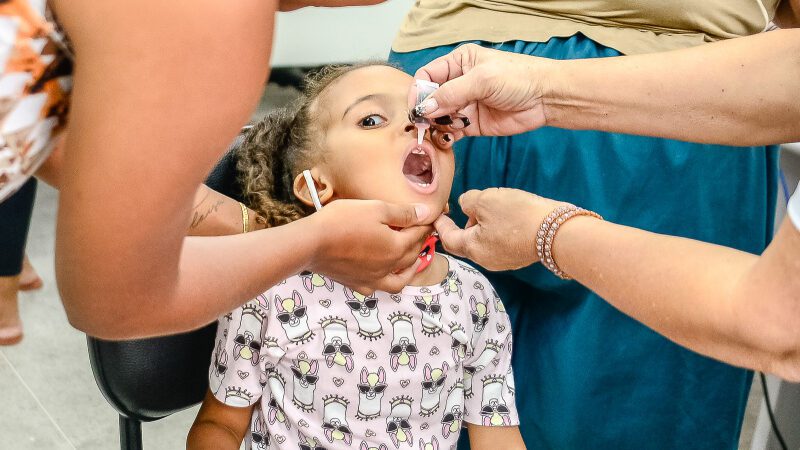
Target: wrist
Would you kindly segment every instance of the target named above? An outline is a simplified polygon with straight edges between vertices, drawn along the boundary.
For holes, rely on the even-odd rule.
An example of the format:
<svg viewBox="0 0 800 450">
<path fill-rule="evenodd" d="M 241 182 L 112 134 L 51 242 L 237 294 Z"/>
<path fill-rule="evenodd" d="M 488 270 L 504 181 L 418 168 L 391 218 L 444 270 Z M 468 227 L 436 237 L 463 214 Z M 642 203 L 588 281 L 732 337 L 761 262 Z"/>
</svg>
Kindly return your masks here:
<svg viewBox="0 0 800 450">
<path fill-rule="evenodd" d="M 574 87 L 570 81 L 570 70 L 566 61 L 562 61 L 554 60 L 543 66 L 544 72 L 534 75 L 542 78 L 542 102 L 543 112 L 545 119 L 545 126 L 564 128 L 569 128 L 566 124 L 569 117 L 570 106 L 572 102 L 570 99 L 572 91 Z"/>
<path fill-rule="evenodd" d="M 319 263 L 319 258 L 326 254 L 326 243 L 328 234 L 325 230 L 322 218 L 322 214 L 313 214 L 292 223 L 300 227 L 295 232 L 300 233 L 305 244 L 303 247 L 307 253 L 302 256 L 303 264 L 303 268 L 314 272 Z"/>
<path fill-rule="evenodd" d="M 563 230 L 573 228 L 569 226 L 582 218 L 603 219 L 597 213 L 569 204 L 563 204 L 550 212 L 543 220 L 537 232 L 536 250 L 537 254 L 543 265 L 561 279 L 568 280 L 572 278 L 566 270 L 559 251 L 564 249 L 563 245 L 556 246 L 557 241 L 563 242 L 565 234 Z"/>
</svg>

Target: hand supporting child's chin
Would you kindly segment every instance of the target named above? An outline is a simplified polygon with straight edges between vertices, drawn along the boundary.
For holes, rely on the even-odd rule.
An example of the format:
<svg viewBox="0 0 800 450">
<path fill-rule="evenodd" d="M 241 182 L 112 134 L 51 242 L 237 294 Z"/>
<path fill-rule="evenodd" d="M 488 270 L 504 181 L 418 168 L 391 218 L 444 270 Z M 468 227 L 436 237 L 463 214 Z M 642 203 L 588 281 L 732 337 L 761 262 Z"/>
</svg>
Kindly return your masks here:
<svg viewBox="0 0 800 450">
<path fill-rule="evenodd" d="M 545 216 L 562 204 L 521 190 L 505 188 L 491 188 L 482 191 L 474 190 L 466 192 L 459 199 L 461 209 L 468 218 L 465 228 L 461 229 L 448 216 L 440 216 L 434 224 L 443 246 L 449 253 L 469 259 L 489 270 L 495 271 L 516 269 L 530 265 L 538 261 L 535 242 L 537 229 Z"/>
<path fill-rule="evenodd" d="M 327 204 L 322 210 L 300 221 L 310 228 L 304 233 L 310 239 L 316 239 L 314 257 L 307 269 L 317 273 L 322 273 L 363 294 L 369 294 L 376 290 L 397 293 L 408 284 L 415 274 L 419 262 L 418 255 L 424 241 L 433 231 L 433 225 L 426 225 L 434 219 L 427 205 L 398 205 L 375 200 L 337 200 Z"/>
</svg>

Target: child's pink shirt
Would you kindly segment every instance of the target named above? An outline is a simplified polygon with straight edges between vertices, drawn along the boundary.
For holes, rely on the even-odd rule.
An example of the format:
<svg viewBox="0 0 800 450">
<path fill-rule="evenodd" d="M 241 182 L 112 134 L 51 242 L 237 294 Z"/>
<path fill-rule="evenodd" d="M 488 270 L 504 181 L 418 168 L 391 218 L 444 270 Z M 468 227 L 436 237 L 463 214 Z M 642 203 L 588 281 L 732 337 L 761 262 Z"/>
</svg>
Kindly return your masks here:
<svg viewBox="0 0 800 450">
<path fill-rule="evenodd" d="M 407 287 L 397 296 L 380 291 L 367 298 L 328 278 L 312 273 L 293 276 L 219 320 L 216 349 L 210 370 L 210 388 L 218 400 L 232 406 L 245 407 L 255 404 L 248 440 L 250 449 L 313 449 L 354 448 L 365 449 L 409 448 L 454 449 L 463 421 L 480 425 L 518 425 L 511 360 L 512 339 L 509 319 L 498 296 L 485 277 L 469 265 L 447 256 L 449 267 L 447 278 L 441 284 L 424 287 Z"/>
</svg>

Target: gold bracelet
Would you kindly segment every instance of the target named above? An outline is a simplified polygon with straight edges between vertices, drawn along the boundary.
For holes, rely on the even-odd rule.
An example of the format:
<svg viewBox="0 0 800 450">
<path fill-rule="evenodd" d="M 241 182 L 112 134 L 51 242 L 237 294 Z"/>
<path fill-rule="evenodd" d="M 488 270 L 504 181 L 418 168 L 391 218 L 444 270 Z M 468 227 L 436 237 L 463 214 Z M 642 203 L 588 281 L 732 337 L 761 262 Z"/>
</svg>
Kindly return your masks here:
<svg viewBox="0 0 800 450">
<path fill-rule="evenodd" d="M 247 233 L 249 230 L 249 216 L 247 207 L 241 202 L 238 202 L 241 208 L 242 214 L 243 233 Z"/>
<path fill-rule="evenodd" d="M 538 256 L 543 265 L 560 278 L 569 281 L 571 277 L 562 271 L 556 262 L 552 252 L 556 235 L 559 229 L 569 220 L 577 216 L 588 216 L 603 220 L 602 216 L 594 212 L 577 207 L 571 204 L 567 204 L 552 211 L 543 221 L 537 233 L 536 247 Z"/>
</svg>

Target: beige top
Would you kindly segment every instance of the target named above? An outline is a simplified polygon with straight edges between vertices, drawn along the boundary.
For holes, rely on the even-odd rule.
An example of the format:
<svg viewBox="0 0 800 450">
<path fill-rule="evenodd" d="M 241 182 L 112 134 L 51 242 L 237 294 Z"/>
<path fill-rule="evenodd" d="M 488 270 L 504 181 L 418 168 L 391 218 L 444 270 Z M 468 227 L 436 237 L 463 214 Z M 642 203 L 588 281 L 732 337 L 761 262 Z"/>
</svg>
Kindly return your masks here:
<svg viewBox="0 0 800 450">
<path fill-rule="evenodd" d="M 405 52 L 471 40 L 498 42 L 520 40 L 532 42 L 544 42 L 553 37 L 568 37 L 580 32 L 596 42 L 626 54 L 649 53 L 693 46 L 708 42 L 754 34 L 763 31 L 771 21 L 780 0 L 476 0 L 417 0 L 402 25 L 393 46 L 394 51 Z"/>
</svg>

